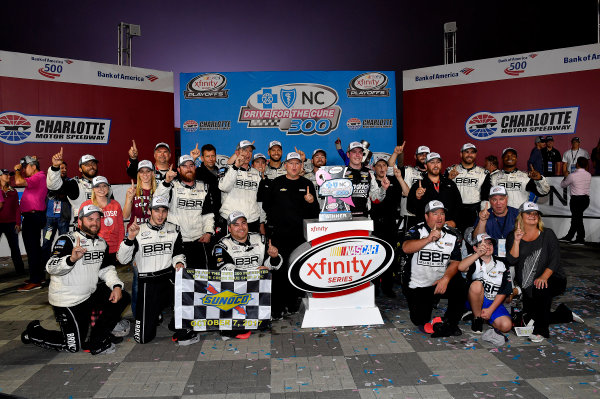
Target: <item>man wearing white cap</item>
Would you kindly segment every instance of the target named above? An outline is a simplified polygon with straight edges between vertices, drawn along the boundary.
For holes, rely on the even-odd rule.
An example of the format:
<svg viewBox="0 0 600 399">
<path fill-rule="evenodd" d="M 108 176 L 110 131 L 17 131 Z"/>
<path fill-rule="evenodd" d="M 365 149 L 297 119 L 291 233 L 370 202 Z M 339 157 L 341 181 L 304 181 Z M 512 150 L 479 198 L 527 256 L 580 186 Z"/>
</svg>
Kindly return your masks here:
<svg viewBox="0 0 600 399">
<path fill-rule="evenodd" d="M 124 283 L 118 278 L 114 265 L 108 263 L 108 245 L 98 234 L 101 224 L 102 211 L 94 205 L 85 205 L 78 213 L 78 228 L 74 231 L 58 237 L 53 250 L 53 254 L 45 267 L 51 278 L 48 294 L 48 301 L 52 305 L 56 319 L 62 332 L 45 330 L 37 319 L 31 322 L 21 336 L 22 342 L 26 344 L 32 343 L 43 348 L 73 352 L 83 349 L 94 354 L 115 352 L 115 343 L 123 341 L 110 333 L 120 319 L 121 314 L 130 302 L 130 295 L 123 290 Z M 89 341 L 85 342 L 93 309 L 98 316 L 91 330 Z M 99 279 L 106 283 L 97 285 Z"/>
<path fill-rule="evenodd" d="M 481 197 L 481 188 L 486 178 L 487 174 L 485 169 L 476 165 L 477 147 L 471 143 L 467 143 L 462 146 L 460 153 L 461 157 L 461 163 L 450 166 L 446 171 L 445 176 L 454 181 L 461 195 L 462 203 L 459 207 L 457 218 L 457 228 L 464 233 L 465 229 L 472 226 L 480 209 Z"/>
<path fill-rule="evenodd" d="M 422 332 L 433 333 L 432 337 L 457 336 L 463 334 L 458 326 L 466 298 L 465 282 L 458 270 L 459 263 L 462 258 L 460 249 L 461 245 L 461 240 L 455 229 L 449 229 L 446 225 L 446 209 L 443 203 L 437 200 L 432 200 L 426 204 L 424 211 L 424 221 L 409 229 L 406 234 L 402 247 L 403 251 L 409 256 L 403 274 L 403 291 L 407 299 L 411 321 Z M 445 322 L 431 325 L 430 321 L 434 302 L 441 297 L 448 299 L 448 307 L 444 317 Z"/>
<path fill-rule="evenodd" d="M 52 157 L 52 165 L 48 170 L 46 180 L 48 190 L 60 190 L 64 185 L 64 190 L 71 205 L 73 216 L 73 223 L 77 222 L 77 214 L 82 203 L 91 198 L 92 188 L 92 179 L 97 175 L 98 169 L 98 161 L 93 155 L 87 154 L 82 156 L 79 160 L 79 170 L 82 177 L 75 177 L 71 179 L 63 180 L 61 176 L 61 170 L 60 168 L 63 163 L 63 149 L 62 146 L 60 152 L 56 154 Z"/>
<path fill-rule="evenodd" d="M 401 174 L 409 189 L 416 183 L 422 180 L 424 174 L 427 170 L 425 164 L 427 155 L 431 152 L 428 146 L 419 146 L 416 150 L 414 157 L 415 161 L 415 166 L 405 165 L 400 168 Z M 404 220 L 403 231 L 404 231 L 416 224 L 416 218 L 414 214 L 407 210 L 407 197 L 402 197 L 401 202 L 401 214 Z M 388 160 L 388 166 L 395 166 L 396 158 L 403 154 L 403 150 L 405 145 L 405 141 L 402 146 L 397 146 Z"/>
<path fill-rule="evenodd" d="M 222 193 L 222 202 L 220 210 L 221 221 L 218 223 L 225 226 L 227 217 L 234 211 L 238 210 L 244 213 L 247 219 L 250 231 L 255 232 L 260 232 L 260 223 L 261 209 L 257 200 L 257 196 L 259 185 L 262 179 L 259 171 L 253 168 L 250 168 L 249 164 L 252 159 L 252 153 L 255 148 L 252 142 L 247 140 L 243 140 L 238 143 L 235 152 L 229 160 L 224 174 L 220 177 L 219 184 L 219 188 Z"/>
<path fill-rule="evenodd" d="M 148 222 L 140 225 L 135 222 L 129 226 L 127 238 L 121 243 L 116 258 L 123 264 L 127 264 L 134 258 L 138 269 L 139 288 L 137 298 L 132 298 L 136 303 L 134 338 L 136 342 L 144 344 L 150 342 L 156 335 L 156 327 L 161 311 L 172 303 L 174 292 L 174 270 L 179 270 L 187 266 L 183 248 L 183 242 L 179 226 L 167 221 L 169 209 L 169 202 L 167 198 L 159 196 L 154 196 L 150 208 L 150 218 Z M 186 330 L 175 334 L 174 339 L 181 345 L 186 345 L 197 341 L 197 334 Z"/>
<path fill-rule="evenodd" d="M 304 177 L 312 182 L 316 192 L 318 193 L 319 186 L 316 181 L 316 172 L 323 166 L 327 165 L 327 155 L 324 149 L 314 149 L 312 157 L 312 163 L 313 169 L 309 172 L 304 174 Z M 318 196 L 317 199 L 321 208 L 324 204 L 326 198 Z"/>
<path fill-rule="evenodd" d="M 363 145 L 359 142 L 351 142 L 348 147 L 347 154 L 349 160 L 348 167 L 345 168 L 343 177 L 351 180 L 353 187 L 352 199 L 354 206 L 349 207 L 353 216 L 368 216 L 368 201 L 382 201 L 385 197 L 387 189 L 390 183 L 386 176 L 381 180 L 381 188 L 377 183 L 376 179 L 372 171 L 362 165 L 364 150 Z"/>
<path fill-rule="evenodd" d="M 168 221 L 180 227 L 184 245 L 184 251 L 188 267 L 198 269 L 206 268 L 210 250 L 205 247 L 210 241 L 214 231 L 214 218 L 212 198 L 209 194 L 208 184 L 196 179 L 196 168 L 193 158 L 189 155 L 182 155 L 178 161 L 178 173 L 173 170 L 168 171 L 163 182 L 157 188 L 155 195 L 169 198 L 170 202 L 168 217 Z"/>
<path fill-rule="evenodd" d="M 442 159 L 439 153 L 431 152 L 426 156 L 426 164 L 427 172 L 422 179 L 411 187 L 407 200 L 407 209 L 415 214 L 417 221 L 423 221 L 424 210 L 426 205 L 433 200 L 437 200 L 442 202 L 447 210 L 445 214 L 446 223 L 450 226 L 456 228 L 459 207 L 462 202 L 460 194 L 456 185 L 453 181 L 442 175 Z"/>
<path fill-rule="evenodd" d="M 154 153 L 155 165 L 154 171 L 157 182 L 162 181 L 170 168 L 171 152 L 169 144 L 161 142 L 155 145 Z M 129 151 L 129 158 L 127 164 L 127 173 L 130 178 L 135 180 L 137 178 L 138 164 L 138 150 L 136 146 L 135 140 L 132 140 L 132 145 Z"/>
<path fill-rule="evenodd" d="M 266 177 L 272 180 L 278 177 L 287 174 L 282 161 L 282 146 L 281 142 L 274 140 L 269 143 L 268 150 L 269 159 L 266 168 Z"/>
<path fill-rule="evenodd" d="M 519 208 L 522 203 L 529 200 L 531 193 L 537 196 L 544 196 L 550 193 L 550 186 L 545 178 L 542 176 L 540 171 L 532 170 L 528 173 L 518 170 L 517 166 L 517 152 L 513 147 L 508 147 L 502 151 L 503 170 L 487 178 L 482 188 L 482 197 L 488 194 L 492 186 L 504 186 L 508 194 L 508 206 L 515 208 Z"/>
</svg>

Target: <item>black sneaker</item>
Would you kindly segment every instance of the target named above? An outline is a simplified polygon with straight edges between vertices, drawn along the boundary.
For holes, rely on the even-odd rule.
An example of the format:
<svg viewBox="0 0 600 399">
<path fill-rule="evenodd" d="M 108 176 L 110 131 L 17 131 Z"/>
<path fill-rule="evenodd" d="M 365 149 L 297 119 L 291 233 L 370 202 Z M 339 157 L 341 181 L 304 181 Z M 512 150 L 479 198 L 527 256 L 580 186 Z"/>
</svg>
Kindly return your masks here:
<svg viewBox="0 0 600 399">
<path fill-rule="evenodd" d="M 480 317 L 475 317 L 473 320 L 471 327 L 473 333 L 478 334 L 482 334 L 483 330 L 483 319 Z"/>
<path fill-rule="evenodd" d="M 473 320 L 473 316 L 474 318 L 472 311 L 469 310 L 464 312 L 461 318 L 462 321 L 466 321 Z"/>
<path fill-rule="evenodd" d="M 433 325 L 434 333 L 430 335 L 432 338 L 445 337 L 454 336 L 458 336 L 462 335 L 462 330 L 457 326 L 453 326 L 445 322 L 443 323 L 437 323 Z"/>
<path fill-rule="evenodd" d="M 565 236 L 561 238 L 560 237 L 559 242 L 570 243 L 574 240 L 573 239 L 566 236 Z"/>
<path fill-rule="evenodd" d="M 21 335 L 21 341 L 25 344 L 29 344 L 31 343 L 31 339 L 29 335 L 34 328 L 41 327 L 39 320 L 32 320 L 28 325 Z"/>
<path fill-rule="evenodd" d="M 177 343 L 181 346 L 185 346 L 193 344 L 199 342 L 199 337 L 195 331 L 191 330 L 184 329 L 182 330 L 178 330 L 172 337 L 172 341 Z"/>
<path fill-rule="evenodd" d="M 383 294 L 388 298 L 390 298 L 392 299 L 397 297 L 396 293 L 392 290 L 383 290 Z"/>
</svg>

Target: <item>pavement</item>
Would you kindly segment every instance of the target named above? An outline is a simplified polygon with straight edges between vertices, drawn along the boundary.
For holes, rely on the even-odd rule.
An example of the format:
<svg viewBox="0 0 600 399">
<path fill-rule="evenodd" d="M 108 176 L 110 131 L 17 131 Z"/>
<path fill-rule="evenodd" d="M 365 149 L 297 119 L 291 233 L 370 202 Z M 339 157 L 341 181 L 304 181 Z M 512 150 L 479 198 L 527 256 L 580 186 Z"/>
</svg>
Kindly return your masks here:
<svg viewBox="0 0 600 399">
<path fill-rule="evenodd" d="M 27 293 L 15 292 L 24 277 L 15 277 L 9 258 L 0 258 L 0 397 L 47 398 L 139 398 L 146 397 L 216 399 L 227 398 L 426 398 L 600 398 L 600 263 L 598 247 L 578 247 L 562 244 L 562 262 L 569 276 L 567 292 L 557 300 L 565 303 L 585 320 L 585 324 L 574 323 L 551 326 L 551 338 L 537 345 L 510 332 L 508 343 L 498 348 L 481 341 L 481 335 L 472 335 L 469 323 L 461 323 L 463 336 L 433 339 L 417 330 L 409 321 L 406 303 L 398 287 L 396 299 L 376 298 L 385 321 L 385 325 L 318 329 L 301 329 L 301 314 L 274 322 L 272 332 L 254 332 L 248 340 L 223 340 L 215 333 L 202 333 L 200 343 L 185 347 L 175 346 L 164 322 L 155 341 L 145 345 L 136 344 L 130 334 L 113 354 L 93 356 L 88 353 L 62 353 L 22 344 L 19 336 L 30 320 L 39 319 L 44 327 L 58 329 L 47 299 L 47 288 Z M 125 265 L 118 272 L 130 288 L 131 269 Z M 443 300 L 435 314 L 442 315 Z M 128 307 L 125 318 L 132 318 Z"/>
</svg>

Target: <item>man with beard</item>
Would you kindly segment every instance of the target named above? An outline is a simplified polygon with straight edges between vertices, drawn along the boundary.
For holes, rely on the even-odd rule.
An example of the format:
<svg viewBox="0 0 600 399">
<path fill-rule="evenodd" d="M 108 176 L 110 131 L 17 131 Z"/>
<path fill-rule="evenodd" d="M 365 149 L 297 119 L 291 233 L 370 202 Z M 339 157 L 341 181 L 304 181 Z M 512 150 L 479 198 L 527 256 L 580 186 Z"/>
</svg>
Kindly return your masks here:
<svg viewBox="0 0 600 399">
<path fill-rule="evenodd" d="M 196 179 L 196 168 L 193 158 L 189 155 L 182 155 L 178 161 L 178 172 L 170 169 L 165 176 L 164 180 L 157 188 L 155 195 L 169 198 L 170 203 L 168 217 L 168 221 L 179 226 L 181 230 L 184 252 L 188 268 L 202 269 L 207 267 L 208 253 L 205 244 L 209 243 L 214 232 L 214 218 L 208 184 Z"/>
<path fill-rule="evenodd" d="M 487 174 L 485 169 L 475 164 L 477 152 L 477 148 L 472 143 L 465 143 L 461 149 L 461 163 L 453 165 L 447 169 L 445 176 L 454 181 L 461 195 L 462 203 L 458 208 L 457 219 L 457 227 L 463 234 L 468 227 L 472 227 L 480 209 L 481 193 L 481 188 L 486 178 Z"/>
<path fill-rule="evenodd" d="M 154 151 L 155 166 L 154 170 L 157 183 L 163 180 L 170 167 L 171 152 L 168 143 L 161 142 L 156 145 Z M 129 159 L 127 163 L 127 174 L 132 179 L 136 181 L 138 169 L 138 150 L 135 141 L 132 139 L 132 145 L 129 151 Z"/>
<path fill-rule="evenodd" d="M 543 167 L 543 175 L 547 177 L 550 176 L 554 176 L 556 173 L 556 163 L 561 162 L 562 158 L 560 153 L 554 146 L 554 140 L 552 136 L 546 136 L 545 140 L 546 144 L 546 147 L 542 149 Z"/>
<path fill-rule="evenodd" d="M 238 144 L 235 152 L 229 160 L 224 174 L 220 177 L 219 184 L 219 188 L 222 192 L 222 202 L 220 212 L 220 225 L 225 226 L 227 217 L 234 211 L 238 210 L 246 215 L 249 229 L 252 232 L 260 232 L 261 217 L 261 211 L 257 199 L 258 188 L 261 181 L 261 173 L 256 169 L 248 167 L 252 157 L 252 153 L 255 148 L 253 144 L 247 140 L 242 140 Z"/>
<path fill-rule="evenodd" d="M 354 217 L 368 217 L 368 201 L 383 201 L 386 195 L 386 191 L 390 184 L 389 180 L 385 176 L 381 182 L 381 186 L 378 185 L 374 175 L 370 170 L 362 165 L 362 160 L 364 152 L 364 148 L 360 142 L 351 142 L 348 147 L 347 152 L 347 156 L 349 160 L 348 167 L 345 168 L 343 177 L 352 181 L 353 188 L 352 199 L 353 204 L 350 209 Z"/>
<path fill-rule="evenodd" d="M 120 319 L 121 314 L 130 302 L 130 295 L 123 290 L 124 283 L 118 278 L 114 265 L 108 263 L 108 245 L 98 234 L 101 224 L 102 211 L 94 205 L 83 206 L 78 215 L 78 228 L 74 231 L 60 236 L 55 244 L 52 256 L 46 265 L 46 269 L 51 277 L 47 299 L 52 306 L 61 331 L 52 331 L 44 329 L 38 320 L 31 321 L 21 336 L 22 342 L 26 344 L 32 343 L 43 348 L 66 351 L 74 353 L 82 349 L 93 354 L 110 353 L 115 351 L 115 343 L 121 342 L 123 338 L 117 338 L 110 333 Z M 85 342 L 93 310 L 98 316 L 90 332 L 89 341 Z M 106 283 L 98 285 L 98 279 Z"/>
<path fill-rule="evenodd" d="M 431 201 L 435 200 L 440 201 L 445 205 L 445 221 L 451 227 L 456 228 L 456 223 L 461 202 L 461 198 L 460 193 L 455 183 L 448 178 L 441 175 L 442 167 L 442 161 L 441 157 L 438 153 L 432 152 L 426 156 L 426 166 L 427 172 L 422 180 L 412 186 L 407 199 L 407 209 L 411 212 L 417 215 L 417 222 L 423 221 L 424 210 L 426 205 Z"/>
<path fill-rule="evenodd" d="M 46 182 L 48 190 L 58 190 L 62 189 L 68 198 L 71 205 L 73 218 L 73 223 L 77 224 L 77 213 L 82 203 L 91 199 L 92 187 L 92 179 L 97 175 L 98 167 L 98 161 L 93 155 L 87 154 L 82 156 L 79 161 L 79 169 L 81 176 L 70 179 L 62 180 L 60 167 L 63 163 L 63 150 L 62 146 L 60 152 L 56 154 L 52 157 L 52 166 L 48 169 Z"/>
<path fill-rule="evenodd" d="M 502 154 L 503 166 L 503 170 L 487 178 L 482 188 L 482 196 L 487 196 L 492 186 L 504 186 L 508 194 L 508 206 L 518 209 L 521 204 L 529 200 L 530 192 L 538 196 L 546 196 L 550 191 L 550 187 L 545 178 L 541 175 L 539 171 L 533 170 L 528 174 L 517 169 L 517 152 L 514 148 L 508 147 L 503 150 Z"/>
<path fill-rule="evenodd" d="M 318 195 L 319 187 L 316 181 L 316 173 L 320 167 L 325 166 L 327 161 L 327 157 L 326 152 L 322 149 L 314 149 L 312 157 L 312 163 L 313 167 L 312 171 L 304 174 L 304 177 L 311 181 Z M 325 198 L 318 196 L 317 198 L 320 208 L 322 208 L 325 202 Z"/>
<path fill-rule="evenodd" d="M 259 189 L 259 200 L 263 202 L 263 207 L 267 214 L 267 218 L 271 227 L 270 234 L 270 241 L 279 251 L 285 263 L 283 267 L 273 273 L 272 298 L 272 311 L 274 319 L 280 318 L 285 308 L 291 313 L 297 312 L 299 304 L 300 293 L 288 280 L 289 256 L 294 249 L 305 241 L 304 234 L 303 220 L 318 217 L 319 209 L 313 184 L 304 177 L 300 176 L 303 166 L 301 156 L 296 152 L 287 153 L 285 165 L 286 175 L 281 176 L 270 182 L 266 187 L 263 180 Z"/>
<path fill-rule="evenodd" d="M 281 160 L 282 154 L 282 144 L 278 141 L 274 140 L 269 143 L 268 151 L 269 159 L 267 165 L 265 174 L 268 179 L 274 180 L 275 178 L 287 174 L 283 164 Z"/>
</svg>

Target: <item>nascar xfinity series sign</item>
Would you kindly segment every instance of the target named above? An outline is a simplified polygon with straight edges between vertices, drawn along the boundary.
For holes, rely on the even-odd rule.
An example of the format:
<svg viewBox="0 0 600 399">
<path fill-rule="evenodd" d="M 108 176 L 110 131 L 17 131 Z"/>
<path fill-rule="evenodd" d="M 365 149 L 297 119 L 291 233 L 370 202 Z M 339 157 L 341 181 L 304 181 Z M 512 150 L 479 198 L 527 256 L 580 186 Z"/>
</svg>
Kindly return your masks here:
<svg viewBox="0 0 600 399">
<path fill-rule="evenodd" d="M 243 139 L 254 140 L 258 152 L 266 153 L 268 142 L 274 140 L 282 141 L 284 153 L 294 150 L 295 145 L 310 155 L 315 148 L 325 149 L 329 153 L 335 153 L 334 141 L 339 137 L 345 146 L 349 142 L 363 139 L 371 143 L 371 150 L 387 151 L 396 144 L 396 128 L 395 79 L 394 72 L 384 71 L 336 71 L 332 72 L 247 72 L 225 73 L 185 73 L 180 75 L 181 93 L 182 153 L 189 152 L 196 144 L 211 143 L 215 145 L 219 154 L 229 154 L 233 152 L 236 143 Z"/>
</svg>

